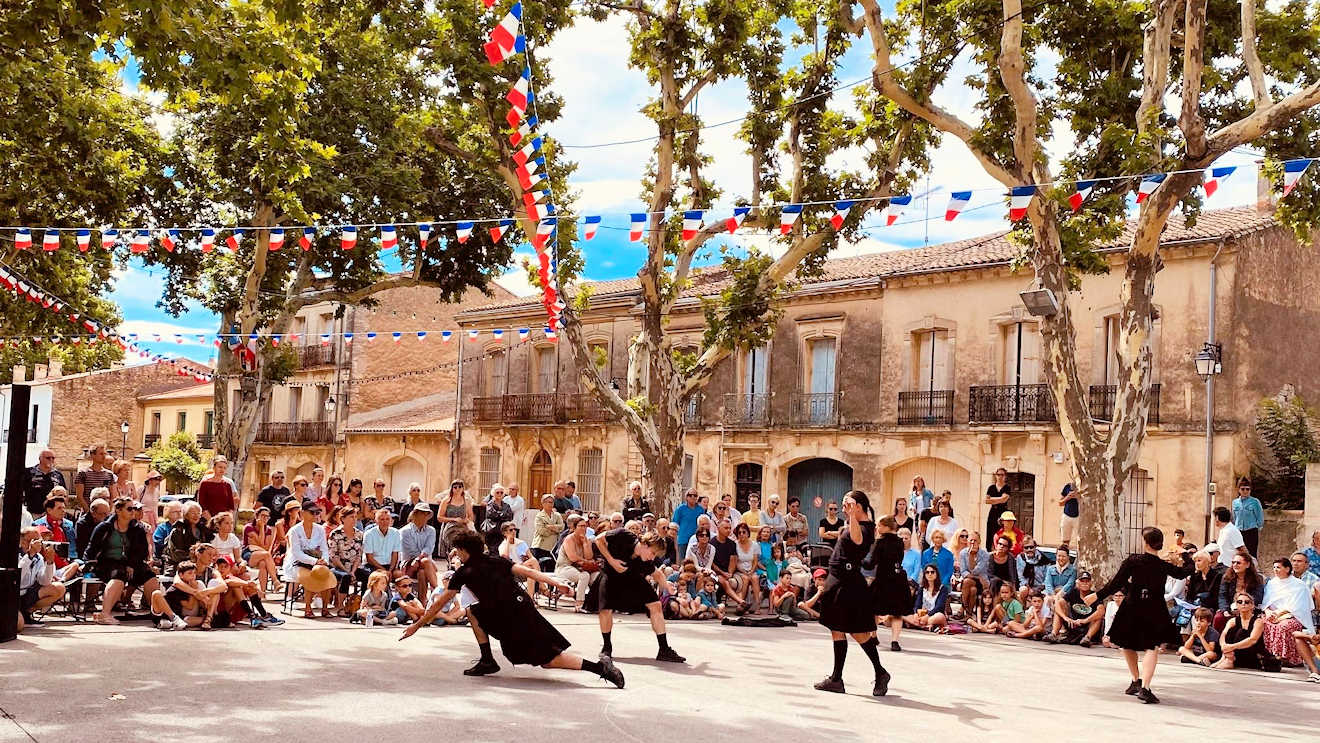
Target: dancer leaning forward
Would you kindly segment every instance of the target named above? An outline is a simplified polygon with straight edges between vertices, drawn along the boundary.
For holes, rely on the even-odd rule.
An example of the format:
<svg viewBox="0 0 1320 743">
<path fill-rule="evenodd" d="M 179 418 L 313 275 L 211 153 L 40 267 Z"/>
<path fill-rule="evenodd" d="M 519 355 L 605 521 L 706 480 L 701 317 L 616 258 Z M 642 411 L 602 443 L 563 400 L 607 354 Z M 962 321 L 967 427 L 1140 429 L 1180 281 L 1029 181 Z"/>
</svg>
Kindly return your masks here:
<svg viewBox="0 0 1320 743">
<path fill-rule="evenodd" d="M 1098 601 L 1102 602 L 1118 591 L 1123 589 L 1126 598 L 1119 606 L 1108 634 L 1112 642 L 1122 649 L 1132 679 L 1125 693 L 1136 697 L 1147 705 L 1160 702 L 1150 688 L 1157 663 L 1160 646 L 1168 643 L 1176 645 L 1182 641 L 1170 616 L 1164 597 L 1165 578 L 1183 579 L 1189 577 L 1194 568 L 1187 564 L 1183 552 L 1174 553 L 1175 565 L 1159 557 L 1164 545 L 1164 535 L 1159 528 L 1147 527 L 1142 530 L 1144 553 L 1132 555 L 1125 559 L 1114 578 L 1101 590 L 1082 597 L 1086 604 L 1093 605 Z M 1143 653 L 1139 664 L 1138 653 Z"/>
<path fill-rule="evenodd" d="M 450 545 L 457 551 L 462 563 L 450 580 L 446 591 L 435 598 L 420 619 L 406 628 L 400 640 L 406 639 L 436 618 L 442 608 L 466 586 L 478 601 L 469 607 L 470 623 L 480 650 L 480 660 L 462 673 L 473 676 L 492 674 L 501 669 L 492 656 L 489 637 L 499 638 L 503 654 L 510 663 L 590 672 L 622 688 L 625 682 L 623 674 L 607 656 L 597 663 L 565 651 L 571 645 L 540 613 L 523 587 L 523 581 L 530 579 L 546 583 L 568 592 L 572 589 L 557 578 L 512 562 L 504 557 L 487 555 L 485 540 L 474 531 L 463 529 L 449 534 Z"/>
<path fill-rule="evenodd" d="M 617 528 L 596 536 L 594 545 L 606 563 L 598 586 L 599 606 L 598 618 L 602 639 L 601 659 L 606 659 L 613 655 L 612 639 L 613 615 L 615 611 L 647 611 L 658 645 L 657 660 L 682 664 L 686 660 L 669 646 L 660 597 L 648 580 L 649 576 L 661 590 L 668 591 L 669 582 L 656 565 L 656 558 L 664 553 L 664 540 L 655 532 L 647 532 L 639 537 L 625 528 Z"/>
<path fill-rule="evenodd" d="M 841 531 L 830 560 L 825 589 L 820 601 L 820 623 L 830 630 L 833 643 L 834 667 L 830 676 L 814 685 L 817 690 L 841 693 L 845 691 L 842 674 L 847 652 L 847 635 L 851 635 L 871 660 L 875 674 L 873 696 L 885 696 L 891 676 L 884 668 L 879 659 L 873 594 L 862 573 L 862 564 L 872 546 L 875 528 L 868 497 L 863 491 L 852 490 L 843 497 L 843 509 L 846 525 Z"/>
</svg>

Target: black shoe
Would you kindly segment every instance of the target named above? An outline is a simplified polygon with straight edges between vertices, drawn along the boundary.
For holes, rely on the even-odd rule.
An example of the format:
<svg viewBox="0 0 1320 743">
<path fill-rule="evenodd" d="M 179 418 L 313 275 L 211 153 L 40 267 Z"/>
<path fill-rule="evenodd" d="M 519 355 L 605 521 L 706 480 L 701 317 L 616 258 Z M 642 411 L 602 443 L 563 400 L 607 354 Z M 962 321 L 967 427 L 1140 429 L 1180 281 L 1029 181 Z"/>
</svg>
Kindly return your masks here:
<svg viewBox="0 0 1320 743">
<path fill-rule="evenodd" d="M 896 652 L 900 652 L 902 649 L 898 641 L 891 641 L 890 647 L 891 651 Z"/>
<path fill-rule="evenodd" d="M 612 657 L 612 646 L 603 646 L 599 654 L 600 658 L 605 658 Z"/>
<path fill-rule="evenodd" d="M 493 660 L 489 660 L 479 659 L 474 665 L 463 671 L 463 675 L 470 676 L 482 676 L 492 674 L 500 670 L 499 665 Z"/>
<path fill-rule="evenodd" d="M 1051 633 L 1046 635 L 1042 638 L 1046 643 L 1052 645 L 1060 643 L 1060 638 L 1056 635 Z"/>
<path fill-rule="evenodd" d="M 827 678 L 813 685 L 813 689 L 835 693 L 845 693 L 845 687 L 842 681 L 827 677 Z"/>
<path fill-rule="evenodd" d="M 602 678 L 612 683 L 618 688 L 623 688 L 625 684 L 624 676 L 621 670 L 615 665 L 610 656 L 601 656 L 600 663 L 602 667 L 600 674 Z"/>
<path fill-rule="evenodd" d="M 685 663 L 686 659 L 682 656 L 678 654 L 671 648 L 667 647 L 659 649 L 656 658 L 659 661 L 678 663 Z"/>
<path fill-rule="evenodd" d="M 1146 704 L 1158 704 L 1160 701 L 1149 688 L 1142 687 L 1136 696 L 1139 700 Z"/>
<path fill-rule="evenodd" d="M 1141 692 L 1143 688 L 1140 680 L 1132 680 L 1124 692 L 1127 695 L 1137 695 Z"/>
<path fill-rule="evenodd" d="M 1084 638 L 1078 642 L 1079 646 L 1085 648 L 1091 648 L 1093 644 L 1090 638 Z"/>
<path fill-rule="evenodd" d="M 873 690 L 873 696 L 882 697 L 887 694 L 889 683 L 891 679 L 891 674 L 886 670 L 882 670 L 875 680 L 875 684 Z"/>
</svg>

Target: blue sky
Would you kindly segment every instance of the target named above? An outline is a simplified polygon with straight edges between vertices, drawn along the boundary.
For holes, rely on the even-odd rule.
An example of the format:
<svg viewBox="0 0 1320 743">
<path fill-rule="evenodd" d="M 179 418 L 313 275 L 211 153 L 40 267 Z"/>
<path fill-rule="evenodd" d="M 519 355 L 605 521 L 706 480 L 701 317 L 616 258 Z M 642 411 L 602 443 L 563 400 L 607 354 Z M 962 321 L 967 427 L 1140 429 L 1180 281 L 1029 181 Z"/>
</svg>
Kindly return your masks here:
<svg viewBox="0 0 1320 743">
<path fill-rule="evenodd" d="M 582 146 L 652 136 L 655 126 L 639 112 L 652 93 L 642 72 L 628 68 L 628 35 L 623 20 L 612 19 L 600 24 L 581 18 L 577 25 L 561 33 L 539 56 L 555 75 L 554 91 L 565 98 L 563 116 L 545 129 L 562 144 L 564 156 L 579 164 L 572 183 L 579 214 L 602 214 L 604 224 L 593 241 L 583 243 L 587 278 L 601 280 L 633 276 L 645 257 L 642 245 L 627 242 L 629 213 L 645 210 L 638 187 L 651 152 L 651 142 L 605 147 Z M 916 199 L 896 225 L 884 228 L 878 209 L 866 219 L 868 239 L 838 248 L 837 256 L 910 248 L 984 234 L 1007 227 L 1001 189 L 975 162 L 960 142 L 947 137 L 934 154 L 929 197 Z M 120 273 L 111 297 L 121 305 L 125 322 L 121 332 L 192 334 L 189 343 L 144 343 L 150 350 L 207 359 L 212 349 L 196 343 L 195 333 L 215 334 L 218 320 L 198 307 L 179 317 L 170 317 L 155 305 L 162 294 L 164 273 L 133 260 Z M 724 219 L 735 197 L 750 193 L 750 159 L 736 135 L 737 123 L 703 130 L 703 149 L 714 158 L 709 173 L 727 196 L 707 219 Z M 716 85 L 699 95 L 698 112 L 708 124 L 736 118 L 747 114 L 746 88 L 736 81 Z M 1255 193 L 1253 168 L 1241 168 L 1208 205 L 1219 207 L 1253 202 Z M 870 72 L 869 44 L 862 41 L 845 56 L 837 77 L 841 83 L 867 79 Z M 936 102 L 971 121 L 976 116 L 965 103 L 972 98 L 959 83 L 936 95 Z M 942 219 L 950 190 L 977 189 L 966 212 L 952 223 Z M 500 282 L 517 293 L 529 293 L 521 269 L 514 267 Z M 740 236 L 737 244 L 775 250 L 764 236 Z M 122 74 L 127 87 L 135 90 L 139 73 L 131 59 Z M 837 166 L 859 164 L 862 152 L 838 155 Z M 1249 165 L 1253 157 L 1233 154 L 1219 164 Z M 1050 151 L 1057 158 L 1071 143 L 1057 135 Z M 964 63 L 949 76 L 959 81 L 972 70 Z M 852 98 L 844 90 L 837 94 L 835 107 L 846 106 Z M 522 245 L 514 263 L 532 257 L 531 247 Z M 377 215 L 373 221 L 389 222 L 389 215 Z M 376 237 L 365 230 L 359 240 Z M 402 326 L 378 331 L 411 330 Z"/>
</svg>

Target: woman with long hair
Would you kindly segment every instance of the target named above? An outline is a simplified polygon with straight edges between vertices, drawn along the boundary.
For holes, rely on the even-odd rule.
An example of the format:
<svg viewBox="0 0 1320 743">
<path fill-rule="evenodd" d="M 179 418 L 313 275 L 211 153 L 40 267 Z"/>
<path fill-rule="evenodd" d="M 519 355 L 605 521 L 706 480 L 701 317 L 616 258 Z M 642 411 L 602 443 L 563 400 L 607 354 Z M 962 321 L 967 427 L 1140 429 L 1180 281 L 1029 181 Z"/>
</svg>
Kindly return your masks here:
<svg viewBox="0 0 1320 743">
<path fill-rule="evenodd" d="M 904 546 L 902 540 L 896 535 L 897 527 L 895 516 L 885 516 L 877 522 L 875 528 L 876 536 L 866 563 L 877 571 L 871 584 L 872 606 L 877 625 L 888 624 L 891 632 L 891 651 L 901 651 L 899 640 L 902 627 L 902 618 L 911 607 L 912 599 L 907 576 L 903 568 Z M 901 498 L 898 503 L 906 503 Z"/>
<path fill-rule="evenodd" d="M 343 489 L 343 481 L 340 474 L 332 474 L 328 479 L 322 493 L 317 499 L 327 513 L 331 513 L 335 509 L 349 504 L 347 496 Z"/>
<path fill-rule="evenodd" d="M 892 516 L 896 524 L 898 529 L 906 528 L 910 530 L 913 528 L 915 523 L 912 515 L 909 511 L 909 500 L 903 496 L 895 500 L 894 509 Z"/>
<path fill-rule="evenodd" d="M 868 496 L 861 490 L 852 490 L 844 495 L 843 512 L 846 521 L 830 559 L 825 587 L 819 601 L 820 623 L 830 630 L 835 664 L 830 675 L 813 686 L 818 690 L 839 693 L 846 692 L 842 675 L 847 653 L 847 638 L 850 634 L 871 660 L 875 674 L 873 696 L 885 696 L 891 676 L 880 662 L 877 647 L 875 614 L 871 592 L 862 573 L 862 563 L 873 545 L 875 528 Z"/>
<path fill-rule="evenodd" d="M 1163 597 L 1166 577 L 1185 578 L 1191 574 L 1192 568 L 1185 564 L 1185 554 L 1179 551 L 1172 556 L 1180 563 L 1176 565 L 1161 559 L 1160 553 L 1164 546 L 1164 535 L 1157 527 L 1147 527 L 1142 530 L 1144 552 L 1126 557 L 1115 576 L 1100 591 L 1084 596 L 1084 602 L 1091 606 L 1122 590 L 1126 597 L 1118 609 L 1108 633 L 1111 642 L 1121 648 L 1132 679 L 1125 692 L 1148 704 L 1160 702 L 1150 689 L 1156 666 L 1160 647 L 1165 644 L 1178 645 L 1181 639 Z"/>
<path fill-rule="evenodd" d="M 440 526 L 437 540 L 440 545 L 439 551 L 447 554 L 450 546 L 447 535 L 452 529 L 461 527 L 470 529 L 473 525 L 474 515 L 472 503 L 465 493 L 465 483 L 460 479 L 456 479 L 451 484 L 444 498 L 438 505 L 438 512 L 436 519 Z"/>
<path fill-rule="evenodd" d="M 233 512 L 225 511 L 212 517 L 208 525 L 210 531 L 212 535 L 210 542 L 217 550 L 219 554 L 229 556 L 237 564 L 242 563 L 242 543 L 238 535 L 234 533 L 235 519 Z"/>
<path fill-rule="evenodd" d="M 951 502 L 947 499 L 942 497 L 937 503 L 936 508 L 937 515 L 931 519 L 927 526 L 925 536 L 926 542 L 932 543 L 931 535 L 936 531 L 940 531 L 944 533 L 946 548 L 951 549 L 956 543 L 956 536 L 959 530 L 959 522 L 954 516 Z"/>
<path fill-rule="evenodd" d="M 752 540 L 750 526 L 740 522 L 734 529 L 736 558 L 731 584 L 730 596 L 738 603 L 742 605 L 741 611 L 755 616 L 760 613 L 762 594 L 757 572 L 760 565 L 760 549 L 757 543 Z M 761 529 L 771 528 L 762 525 Z"/>
<path fill-rule="evenodd" d="M 947 609 L 950 592 L 948 586 L 943 579 L 937 566 L 933 563 L 924 566 L 916 598 L 910 609 L 911 613 L 902 619 L 914 628 L 926 629 L 932 632 L 943 633 L 947 625 Z"/>
<path fill-rule="evenodd" d="M 1228 569 L 1223 572 L 1219 590 L 1217 611 L 1214 622 L 1215 627 L 1221 631 L 1235 610 L 1235 597 L 1238 592 L 1245 591 L 1251 595 L 1255 606 L 1261 606 L 1264 599 L 1264 581 L 1255 567 L 1253 558 L 1242 548 L 1231 557 Z"/>
<path fill-rule="evenodd" d="M 148 524 L 153 530 L 158 524 L 158 511 L 161 496 L 164 494 L 163 477 L 159 472 L 152 470 L 148 474 L 141 491 L 139 499 L 143 508 L 142 522 Z"/>
<path fill-rule="evenodd" d="M 264 591 L 268 583 L 272 585 L 272 591 L 283 592 L 284 586 L 278 579 L 277 562 L 275 558 L 275 529 L 269 525 L 270 517 L 270 510 L 264 506 L 259 506 L 255 512 L 253 521 L 244 526 L 242 541 L 243 545 L 241 556 L 246 563 L 258 570 L 258 584 Z"/>
</svg>

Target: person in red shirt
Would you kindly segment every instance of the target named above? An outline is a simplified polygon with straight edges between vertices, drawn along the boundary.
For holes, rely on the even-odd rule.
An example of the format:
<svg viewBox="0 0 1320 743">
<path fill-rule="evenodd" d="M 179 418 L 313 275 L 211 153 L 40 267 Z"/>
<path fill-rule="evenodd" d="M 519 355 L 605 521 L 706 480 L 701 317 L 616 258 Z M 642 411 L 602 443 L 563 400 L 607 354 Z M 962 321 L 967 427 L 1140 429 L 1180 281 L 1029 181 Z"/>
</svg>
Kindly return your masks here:
<svg viewBox="0 0 1320 743">
<path fill-rule="evenodd" d="M 1000 517 L 999 522 L 1001 527 L 996 533 L 995 538 L 1005 537 L 1009 539 L 1011 543 L 1011 552 L 1015 557 L 1021 554 L 1023 547 L 1023 542 L 1025 535 L 1017 526 L 1017 521 L 1015 516 L 1012 511 L 1005 511 Z"/>
<path fill-rule="evenodd" d="M 65 518 L 67 498 L 67 490 L 60 486 L 55 486 L 43 502 L 45 515 L 34 521 L 32 525 L 39 529 L 42 539 L 46 542 L 67 544 L 67 551 L 62 548 L 55 552 L 53 561 L 57 571 L 57 579 L 63 582 L 69 582 L 81 572 L 81 564 L 78 560 L 73 521 Z"/>
<path fill-rule="evenodd" d="M 226 511 L 236 511 L 237 505 L 237 492 L 234 483 L 225 476 L 228 466 L 228 460 L 222 456 L 217 456 L 212 461 L 213 473 L 199 484 L 197 494 L 197 501 L 203 509 L 204 517 L 208 519 Z"/>
</svg>

